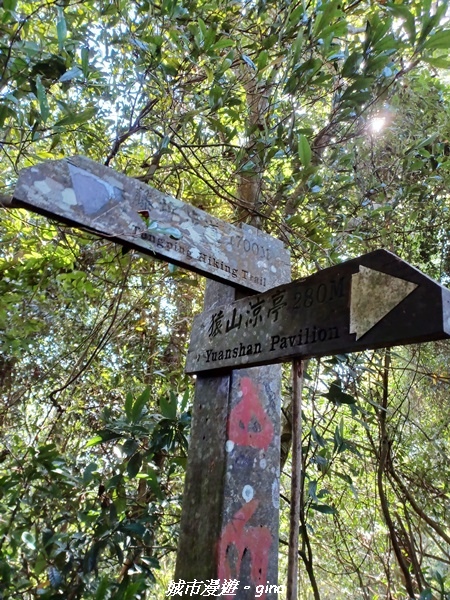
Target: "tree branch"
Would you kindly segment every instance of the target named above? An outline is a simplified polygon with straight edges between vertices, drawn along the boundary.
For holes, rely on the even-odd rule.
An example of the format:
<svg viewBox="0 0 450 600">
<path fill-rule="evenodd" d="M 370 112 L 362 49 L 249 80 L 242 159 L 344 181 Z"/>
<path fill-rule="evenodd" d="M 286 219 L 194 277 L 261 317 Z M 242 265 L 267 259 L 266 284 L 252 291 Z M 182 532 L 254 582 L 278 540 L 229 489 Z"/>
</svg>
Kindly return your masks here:
<svg viewBox="0 0 450 600">
<path fill-rule="evenodd" d="M 153 99 L 148 101 L 147 103 L 140 112 L 136 119 L 129 129 L 117 137 L 108 156 L 105 161 L 105 166 L 109 166 L 110 163 L 113 159 L 118 153 L 122 144 L 130 137 L 134 134 L 141 131 L 146 128 L 141 123 L 142 119 L 146 117 L 159 100 L 156 98 Z"/>
</svg>

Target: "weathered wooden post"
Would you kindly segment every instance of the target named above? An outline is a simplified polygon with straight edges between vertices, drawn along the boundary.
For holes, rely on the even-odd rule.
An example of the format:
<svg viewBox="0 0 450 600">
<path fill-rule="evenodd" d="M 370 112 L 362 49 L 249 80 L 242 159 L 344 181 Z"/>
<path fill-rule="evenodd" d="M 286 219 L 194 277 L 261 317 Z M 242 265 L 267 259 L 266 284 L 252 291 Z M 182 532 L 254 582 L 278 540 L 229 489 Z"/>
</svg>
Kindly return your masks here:
<svg viewBox="0 0 450 600">
<path fill-rule="evenodd" d="M 215 376 L 204 374 L 197 378 L 188 466 L 187 470 L 175 580 L 187 582 L 184 591 L 190 594 L 196 581 L 209 582 L 220 580 L 218 590 L 224 598 L 253 599 L 258 592 L 258 597 L 268 600 L 278 598 L 278 547 L 281 369 L 275 365 L 261 368 L 251 368 Z M 232 288 L 208 281 L 204 309 L 209 309 L 210 319 L 208 329 L 211 339 L 245 325 L 255 327 L 263 318 L 262 305 L 249 299 L 249 309 L 236 320 L 233 315 L 224 321 L 222 306 L 234 300 L 235 292 Z M 272 257 L 272 265 L 282 264 L 277 270 L 268 274 L 273 285 L 290 279 L 289 264 L 283 247 L 274 240 L 272 244 L 272 252 L 277 251 L 284 259 L 278 262 Z"/>
</svg>

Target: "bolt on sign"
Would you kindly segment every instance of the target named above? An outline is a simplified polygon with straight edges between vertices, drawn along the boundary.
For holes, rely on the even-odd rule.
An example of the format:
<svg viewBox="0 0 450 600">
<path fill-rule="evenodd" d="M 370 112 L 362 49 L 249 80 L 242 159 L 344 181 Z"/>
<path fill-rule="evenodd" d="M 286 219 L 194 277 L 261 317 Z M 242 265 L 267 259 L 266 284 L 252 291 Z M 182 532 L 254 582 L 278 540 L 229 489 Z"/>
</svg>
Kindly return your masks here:
<svg viewBox="0 0 450 600">
<path fill-rule="evenodd" d="M 319 272 L 311 276 L 235 302 L 229 305 L 205 312 L 195 317 L 185 372 L 192 373 L 208 370 L 245 367 L 284 362 L 297 357 L 312 357 L 436 340 L 450 337 L 450 291 L 388 251 L 378 250 Z"/>
<path fill-rule="evenodd" d="M 74 226 L 80 227 L 151 256 L 162 259 L 217 280 L 254 291 L 264 291 L 271 288 L 280 281 L 290 279 L 289 253 L 285 250 L 282 242 L 248 225 L 234 226 L 214 217 L 203 211 L 84 157 L 77 156 L 57 161 L 47 161 L 39 165 L 22 170 L 14 193 L 14 206 L 26 208 Z"/>
</svg>

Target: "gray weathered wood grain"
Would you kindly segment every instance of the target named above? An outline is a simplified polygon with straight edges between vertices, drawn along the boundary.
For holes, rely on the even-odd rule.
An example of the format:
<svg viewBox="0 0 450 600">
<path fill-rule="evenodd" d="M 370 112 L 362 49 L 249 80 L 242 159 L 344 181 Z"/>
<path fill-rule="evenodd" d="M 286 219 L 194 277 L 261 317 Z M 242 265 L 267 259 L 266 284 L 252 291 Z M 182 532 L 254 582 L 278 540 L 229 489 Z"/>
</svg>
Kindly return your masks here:
<svg viewBox="0 0 450 600">
<path fill-rule="evenodd" d="M 58 161 L 48 161 L 21 171 L 14 195 L 15 204 L 75 226 L 78 226 L 149 255 L 189 269 L 211 278 L 254 291 L 263 291 L 290 277 L 289 253 L 285 250 L 282 242 L 248 225 L 240 227 L 229 224 L 203 211 L 84 157 L 76 156 Z"/>
</svg>

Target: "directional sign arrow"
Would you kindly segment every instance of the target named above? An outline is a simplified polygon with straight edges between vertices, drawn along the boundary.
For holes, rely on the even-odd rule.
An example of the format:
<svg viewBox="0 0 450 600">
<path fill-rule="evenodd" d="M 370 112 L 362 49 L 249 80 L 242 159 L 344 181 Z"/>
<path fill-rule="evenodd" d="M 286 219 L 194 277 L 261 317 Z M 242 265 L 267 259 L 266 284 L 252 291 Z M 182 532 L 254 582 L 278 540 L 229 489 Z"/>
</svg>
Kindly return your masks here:
<svg viewBox="0 0 450 600">
<path fill-rule="evenodd" d="M 80 227 L 156 258 L 163 259 L 214 279 L 255 291 L 265 291 L 281 281 L 290 281 L 289 254 L 280 241 L 248 225 L 237 227 L 216 218 L 203 211 L 84 157 L 78 156 L 56 161 L 48 161 L 21 171 L 14 195 L 14 206 L 23 207 L 74 226 Z"/>
<path fill-rule="evenodd" d="M 386 250 L 379 250 L 342 264 L 320 271 L 309 277 L 198 315 L 194 320 L 186 369 L 188 373 L 282 362 L 298 357 L 320 356 L 441 339 L 450 337 L 450 291 Z"/>
<path fill-rule="evenodd" d="M 413 291 L 417 288 L 417 284 L 360 265 L 358 273 L 352 275 L 350 299 L 351 297 L 350 312 L 350 333 L 356 333 L 355 341 L 359 339 L 380 321 Z"/>
</svg>

